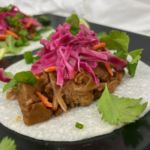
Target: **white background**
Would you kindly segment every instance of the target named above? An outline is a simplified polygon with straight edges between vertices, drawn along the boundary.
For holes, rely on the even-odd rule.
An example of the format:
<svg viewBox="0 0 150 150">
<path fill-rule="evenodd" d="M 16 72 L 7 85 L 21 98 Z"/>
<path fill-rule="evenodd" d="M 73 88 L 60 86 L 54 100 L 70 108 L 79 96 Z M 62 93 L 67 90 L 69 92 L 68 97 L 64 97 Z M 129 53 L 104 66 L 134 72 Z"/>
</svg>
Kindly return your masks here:
<svg viewBox="0 0 150 150">
<path fill-rule="evenodd" d="M 0 0 L 0 6 L 11 4 L 9 3 L 18 5 L 21 9 L 22 10 L 28 14 L 36 14 L 47 13 L 47 12 L 61 15 L 66 16 L 72 12 L 72 11 L 76 11 L 81 17 L 83 17 L 88 20 L 93 22 L 114 27 L 131 31 L 148 35 L 150 35 L 150 0 Z"/>
</svg>

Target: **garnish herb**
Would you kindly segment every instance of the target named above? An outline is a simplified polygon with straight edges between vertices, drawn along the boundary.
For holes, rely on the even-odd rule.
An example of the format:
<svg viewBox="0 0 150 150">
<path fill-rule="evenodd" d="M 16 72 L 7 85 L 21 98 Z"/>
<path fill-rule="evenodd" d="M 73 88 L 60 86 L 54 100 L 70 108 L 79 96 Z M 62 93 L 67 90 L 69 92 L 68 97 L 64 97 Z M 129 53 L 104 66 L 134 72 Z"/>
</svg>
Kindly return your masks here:
<svg viewBox="0 0 150 150">
<path fill-rule="evenodd" d="M 40 58 L 37 56 L 33 56 L 33 53 L 30 51 L 28 51 L 24 53 L 24 57 L 25 61 L 27 64 L 31 64 L 38 60 Z"/>
<path fill-rule="evenodd" d="M 127 67 L 128 69 L 128 73 L 132 76 L 130 77 L 134 77 L 136 70 L 136 69 L 138 62 L 141 58 L 141 54 L 143 50 L 144 49 L 139 49 L 132 51 L 128 54 L 132 57 L 132 61 L 130 63 L 129 61 Z"/>
<path fill-rule="evenodd" d="M 19 31 L 19 35 L 25 37 L 29 35 L 28 31 L 24 29 L 23 29 Z"/>
<path fill-rule="evenodd" d="M 0 150 L 16 150 L 16 146 L 15 141 L 8 137 L 5 137 L 5 139 L 4 137 L 0 143 Z"/>
<path fill-rule="evenodd" d="M 8 7 L 0 7 L 0 12 L 2 12 L 2 14 L 0 14 L 0 17 L 4 23 L 2 26 L 2 33 L 0 36 L 0 59 L 5 56 L 6 53 L 17 53 L 22 50 L 22 46 L 26 46 L 29 45 L 29 41 L 32 40 L 32 41 L 36 41 L 41 39 L 41 33 L 47 31 L 48 31 L 48 27 L 43 30 L 40 24 L 36 19 L 21 12 L 17 7 L 13 5 L 9 5 Z M 49 22 L 50 22 L 48 18 L 44 16 L 39 16 L 40 20 L 44 22 L 44 23 Z M 38 33 L 38 27 L 41 27 L 40 31 Z M 13 10 L 14 8 L 15 10 L 15 11 Z M 49 26 L 49 23 L 48 24 Z"/>
<path fill-rule="evenodd" d="M 21 71 L 23 72 L 19 72 L 14 75 L 13 79 L 8 82 L 8 83 L 4 85 L 3 89 L 3 93 L 4 92 L 10 89 L 15 86 L 19 83 L 24 83 L 31 84 L 31 85 L 35 84 L 37 80 L 36 79 L 34 75 L 33 76 L 32 72 L 28 71 Z"/>
<path fill-rule="evenodd" d="M 84 127 L 84 125 L 82 123 L 78 122 L 76 122 L 75 127 L 79 129 L 83 129 Z"/>
<path fill-rule="evenodd" d="M 111 50 L 116 50 L 115 56 L 116 55 L 124 59 L 126 59 L 129 54 L 132 58 L 132 62 L 128 62 L 128 67 L 127 65 L 128 72 L 131 77 L 134 77 L 136 69 L 138 62 L 141 58 L 141 54 L 143 49 L 140 49 L 134 50 L 130 52 L 128 52 L 129 40 L 130 40 L 128 35 L 127 34 L 127 33 L 119 31 L 114 30 L 112 31 L 108 34 L 103 34 L 100 38 L 100 40 L 106 43 L 108 49 L 109 48 Z"/>
<path fill-rule="evenodd" d="M 21 20 L 24 16 L 24 15 L 18 12 L 17 12 L 15 16 L 14 17 L 8 16 L 5 18 L 8 24 L 13 27 L 17 27 L 19 30 L 22 26 L 20 22 L 20 18 Z"/>
<path fill-rule="evenodd" d="M 105 86 L 105 88 L 104 92 L 103 92 L 101 97 L 98 99 L 97 104 L 97 108 L 99 112 L 102 116 L 102 119 L 110 124 L 115 125 L 117 125 L 125 123 L 130 123 L 136 120 L 140 114 L 144 111 L 147 105 L 147 102 L 141 104 L 142 98 L 137 99 L 125 97 L 119 97 L 115 95 L 109 93 L 107 86 Z"/>
<path fill-rule="evenodd" d="M 25 62 L 28 64 L 32 64 L 34 61 L 33 55 L 31 51 L 27 51 L 29 52 L 25 52 L 24 55 Z"/>
<path fill-rule="evenodd" d="M 71 26 L 70 32 L 74 35 L 76 35 L 79 31 L 80 28 L 79 27 L 80 21 L 77 15 L 77 14 L 74 13 L 66 19 L 66 22 L 70 24 Z"/>
<path fill-rule="evenodd" d="M 4 92 L 12 88 L 17 85 L 17 81 L 14 79 L 11 80 L 6 84 L 3 86 L 3 92 Z"/>
<path fill-rule="evenodd" d="M 106 42 L 107 46 L 107 48 L 109 48 L 111 50 L 117 50 L 117 51 L 116 55 L 120 55 L 120 57 L 122 58 L 126 58 L 128 51 L 129 39 L 129 35 L 128 37 L 127 33 L 115 30 L 113 30 L 108 34 L 105 33 L 105 35 L 104 33 L 100 40 L 104 42 Z M 121 56 L 120 53 L 120 52 L 121 50 L 122 54 Z"/>
<path fill-rule="evenodd" d="M 15 74 L 14 78 L 17 82 L 18 83 L 25 83 L 33 85 L 35 82 L 36 84 L 36 79 L 34 75 L 33 75 L 31 71 L 21 71 L 23 72 L 19 72 Z"/>
</svg>

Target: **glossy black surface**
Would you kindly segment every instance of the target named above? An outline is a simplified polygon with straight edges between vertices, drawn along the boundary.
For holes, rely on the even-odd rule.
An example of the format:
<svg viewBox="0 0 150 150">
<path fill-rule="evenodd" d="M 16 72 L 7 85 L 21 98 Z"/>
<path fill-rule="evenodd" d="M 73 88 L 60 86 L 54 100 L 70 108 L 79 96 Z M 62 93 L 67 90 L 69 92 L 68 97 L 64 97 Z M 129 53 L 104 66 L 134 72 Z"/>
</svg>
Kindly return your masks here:
<svg viewBox="0 0 150 150">
<path fill-rule="evenodd" d="M 150 112 L 149 112 L 142 118 L 134 123 L 125 126 L 113 132 L 113 133 L 102 136 L 100 136 L 75 142 L 52 142 L 36 140 L 22 135 L 8 129 L 1 124 L 0 125 L 0 138 L 7 136 L 12 137 L 16 142 L 17 146 L 17 150 L 150 150 Z M 142 59 L 145 62 L 149 65 L 150 65 L 150 37 L 148 37 L 128 32 L 130 36 L 131 40 L 130 45 L 130 50 L 132 50 L 138 48 L 144 48 Z M 6 67 L 22 58 L 22 56 L 11 56 L 13 57 L 8 57 L 0 61 L 0 67 Z M 109 31 L 113 29 L 102 25 L 91 24 L 92 29 L 93 29 L 98 32 L 103 31 Z M 52 16 L 50 15 L 52 26 L 55 26 L 64 21 L 64 18 L 56 16 Z M 67 129 L 66 130 L 66 132 L 70 132 Z"/>
</svg>

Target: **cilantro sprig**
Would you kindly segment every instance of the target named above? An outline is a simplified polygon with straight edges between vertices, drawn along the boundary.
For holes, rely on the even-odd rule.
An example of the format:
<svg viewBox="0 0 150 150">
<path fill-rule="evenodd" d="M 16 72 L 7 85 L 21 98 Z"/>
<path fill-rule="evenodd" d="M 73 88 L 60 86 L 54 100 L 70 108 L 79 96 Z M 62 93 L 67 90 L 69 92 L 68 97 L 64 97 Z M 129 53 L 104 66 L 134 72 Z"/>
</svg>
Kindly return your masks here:
<svg viewBox="0 0 150 150">
<path fill-rule="evenodd" d="M 104 42 L 106 42 L 107 46 L 110 50 L 117 50 L 117 54 L 121 51 L 125 53 L 123 54 L 127 54 L 128 53 L 129 39 L 130 41 L 129 37 L 126 32 L 116 31 L 118 30 L 113 30 L 108 34 L 105 33 L 105 35 L 104 33 L 100 40 Z M 122 55 L 121 56 L 122 58 Z"/>
<path fill-rule="evenodd" d="M 84 125 L 82 123 L 78 122 L 76 122 L 75 125 L 75 127 L 79 129 L 83 129 L 84 127 Z"/>
<path fill-rule="evenodd" d="M 141 57 L 142 49 L 139 49 L 129 52 L 128 51 L 130 39 L 127 33 L 125 32 L 114 30 L 111 31 L 111 32 L 107 34 L 108 33 L 103 34 L 100 36 L 100 40 L 106 43 L 108 49 L 109 48 L 111 50 L 116 50 L 115 55 L 116 55 L 121 58 L 126 59 L 129 54 L 132 58 L 132 62 L 128 62 L 128 66 L 127 67 L 129 75 L 131 75 L 131 77 L 134 77 L 136 70 L 138 62 L 139 61 Z"/>
<path fill-rule="evenodd" d="M 76 35 L 79 31 L 80 28 L 79 27 L 80 21 L 78 16 L 76 16 L 78 15 L 74 13 L 66 19 L 66 22 L 70 24 L 71 26 L 70 32 L 74 35 Z"/>
<path fill-rule="evenodd" d="M 70 24 L 71 26 L 70 32 L 74 35 L 75 35 L 79 32 L 80 28 L 80 24 L 84 24 L 87 28 L 91 28 L 90 27 L 87 21 L 82 18 L 79 18 L 77 14 L 76 13 L 72 13 L 69 17 L 66 18 L 66 22 Z"/>
<path fill-rule="evenodd" d="M 105 86 L 105 90 L 103 91 L 102 96 L 98 99 L 97 104 L 97 108 L 100 113 L 101 113 L 102 117 L 102 119 L 110 124 L 116 125 L 126 123 L 130 123 L 136 120 L 139 116 L 145 109 L 147 105 L 147 102 L 143 103 L 141 102 L 142 100 L 141 98 L 137 99 L 125 97 L 120 97 L 109 93 L 107 86 Z"/>
<path fill-rule="evenodd" d="M 19 83 L 24 83 L 34 85 L 36 82 L 37 81 L 35 77 L 32 73 L 31 71 L 24 71 L 16 73 L 12 79 L 6 84 L 5 84 L 3 88 L 3 92 L 7 91 L 8 90 L 15 86 Z"/>
<path fill-rule="evenodd" d="M 141 58 L 141 54 L 143 50 L 144 49 L 138 49 L 134 50 L 130 52 L 129 51 L 129 55 L 132 57 L 132 61 L 130 63 L 129 61 L 127 67 L 128 69 L 128 73 L 132 76 L 130 77 L 134 77 L 136 70 L 136 69 L 138 62 Z"/>
<path fill-rule="evenodd" d="M 4 137 L 0 143 L 0 150 L 16 150 L 16 146 L 15 141 L 8 137 L 5 137 L 5 139 Z"/>
</svg>

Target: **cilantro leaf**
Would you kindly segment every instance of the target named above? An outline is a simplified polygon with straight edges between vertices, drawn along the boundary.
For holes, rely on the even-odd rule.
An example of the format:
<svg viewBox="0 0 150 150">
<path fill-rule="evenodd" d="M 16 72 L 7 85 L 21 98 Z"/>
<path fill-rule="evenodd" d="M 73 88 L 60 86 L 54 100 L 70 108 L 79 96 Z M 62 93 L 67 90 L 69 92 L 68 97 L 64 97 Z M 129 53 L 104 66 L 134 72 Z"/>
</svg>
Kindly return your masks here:
<svg viewBox="0 0 150 150">
<path fill-rule="evenodd" d="M 19 83 L 24 83 L 31 84 L 31 85 L 35 84 L 36 80 L 35 76 L 33 75 L 31 71 L 21 71 L 23 72 L 19 72 L 15 74 L 14 79 Z"/>
<path fill-rule="evenodd" d="M 18 84 L 18 83 L 22 83 L 31 84 L 31 85 L 35 84 L 37 80 L 36 79 L 34 75 L 33 76 L 32 72 L 28 71 L 21 71 L 23 72 L 19 72 L 14 75 L 13 79 L 8 82 L 8 83 L 4 85 L 3 89 L 3 93 L 4 92 L 12 88 Z"/>
<path fill-rule="evenodd" d="M 115 95 L 110 94 L 106 85 L 104 92 L 103 91 L 102 95 L 97 102 L 97 106 L 98 110 L 102 115 L 102 119 L 109 123 L 110 124 L 119 125 L 117 124 L 128 123 L 135 121 L 138 117 L 145 109 L 147 105 L 147 101 L 146 103 L 141 103 L 142 98 L 136 99 L 124 97 L 119 97 Z"/>
<path fill-rule="evenodd" d="M 126 58 L 128 52 L 129 40 L 129 35 L 128 37 L 127 33 L 115 30 L 113 30 L 108 34 L 103 34 L 102 38 L 101 36 L 101 41 L 105 42 L 107 46 L 110 50 L 117 50 L 116 56 L 117 55 L 123 58 Z"/>
<path fill-rule="evenodd" d="M 80 28 L 79 27 L 80 21 L 77 15 L 77 14 L 74 13 L 66 19 L 66 22 L 70 24 L 71 26 L 70 32 L 74 35 L 76 35 L 79 31 Z"/>
<path fill-rule="evenodd" d="M 0 150 L 16 150 L 16 148 L 15 141 L 10 138 L 6 137 L 4 138 L 3 138 L 0 144 Z"/>
<path fill-rule="evenodd" d="M 138 62 L 141 58 L 141 54 L 143 50 L 144 49 L 136 49 L 138 50 L 134 50 L 129 53 L 129 54 L 132 58 L 132 60 L 130 63 L 129 61 L 127 67 L 129 75 L 131 75 L 131 77 L 134 77 L 136 70 Z"/>
<path fill-rule="evenodd" d="M 14 79 L 11 80 L 6 84 L 3 86 L 3 92 L 4 92 L 12 88 L 17 85 L 17 81 Z"/>
<path fill-rule="evenodd" d="M 116 50 L 116 52 L 114 54 L 121 58 L 126 59 L 129 54 L 132 58 L 132 61 L 128 63 L 127 67 L 129 75 L 132 77 L 135 75 L 136 70 L 138 62 L 141 58 L 141 54 L 143 49 L 139 49 L 129 52 L 128 51 L 129 40 L 130 40 L 128 35 L 127 34 L 127 33 L 119 31 L 113 30 L 108 34 L 107 33 L 100 35 L 100 40 L 106 43 L 108 49 L 109 48 L 111 50 Z"/>
</svg>

